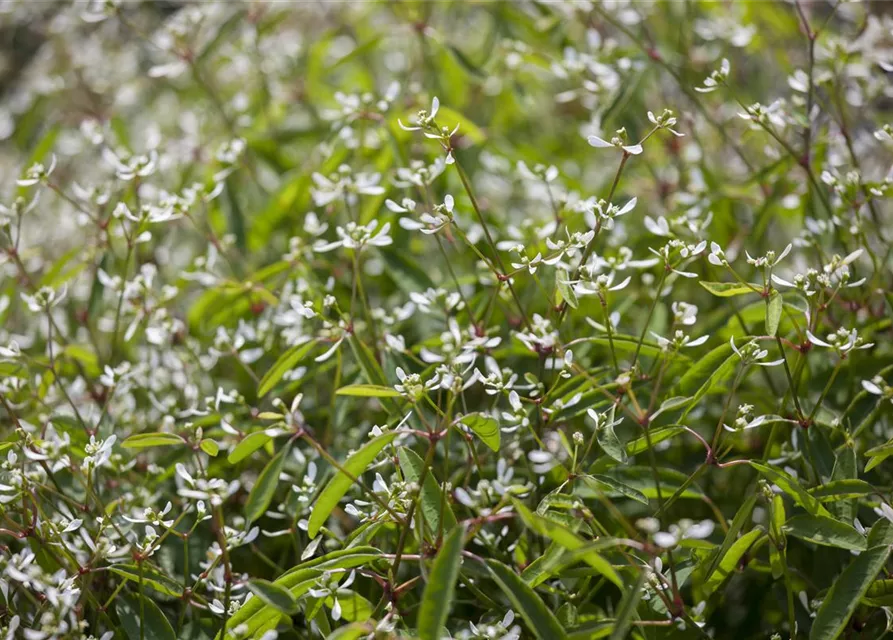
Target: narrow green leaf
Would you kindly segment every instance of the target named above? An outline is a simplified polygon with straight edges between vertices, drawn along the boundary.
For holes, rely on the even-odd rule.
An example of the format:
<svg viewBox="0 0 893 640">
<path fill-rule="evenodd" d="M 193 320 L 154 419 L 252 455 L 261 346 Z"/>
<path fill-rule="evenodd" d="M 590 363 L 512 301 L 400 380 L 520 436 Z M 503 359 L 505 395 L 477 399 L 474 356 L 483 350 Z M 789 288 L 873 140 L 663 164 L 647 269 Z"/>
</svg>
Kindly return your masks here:
<svg viewBox="0 0 893 640">
<path fill-rule="evenodd" d="M 494 580 L 507 596 L 514 609 L 520 613 L 533 635 L 541 640 L 560 640 L 566 638 L 566 634 L 557 619 L 530 586 L 525 583 L 518 575 L 507 566 L 495 560 L 487 560 L 487 566 Z"/>
<path fill-rule="evenodd" d="M 121 446 L 124 448 L 133 448 L 131 449 L 178 445 L 183 445 L 187 442 L 180 436 L 172 433 L 156 432 L 133 435 L 124 440 Z"/>
<path fill-rule="evenodd" d="M 804 514 L 790 518 L 783 527 L 783 531 L 787 534 L 817 544 L 851 550 L 863 551 L 866 547 L 866 539 L 851 526 L 831 518 Z"/>
<path fill-rule="evenodd" d="M 308 534 L 311 539 L 315 537 L 333 509 L 348 490 L 351 485 L 365 470 L 386 445 L 393 441 L 398 434 L 394 432 L 389 432 L 375 438 L 353 454 L 343 463 L 342 467 L 345 473 L 338 469 L 335 475 L 327 484 L 317 499 L 308 522 Z"/>
<path fill-rule="evenodd" d="M 737 568 L 743 556 L 747 553 L 752 552 L 768 538 L 762 529 L 757 528 L 743 535 L 735 541 L 728 550 L 719 560 L 716 567 L 703 586 L 704 597 L 708 597 L 716 591 L 722 584 Z"/>
<path fill-rule="evenodd" d="M 298 611 L 297 602 L 288 589 L 263 579 L 251 579 L 248 583 L 248 589 L 256 596 L 269 605 L 287 615 L 293 615 Z"/>
<path fill-rule="evenodd" d="M 759 463 L 751 461 L 750 465 L 768 480 L 775 484 L 787 494 L 792 497 L 797 504 L 813 515 L 831 517 L 831 514 L 822 505 L 819 500 L 809 493 L 792 477 L 786 473 L 763 465 Z"/>
<path fill-rule="evenodd" d="M 174 580 L 146 563 L 143 563 L 142 570 L 142 580 L 144 587 L 149 587 L 158 592 L 166 595 L 179 598 L 182 594 L 182 586 Z M 140 582 L 140 568 L 133 564 L 117 564 L 109 566 L 109 571 L 132 582 L 136 585 Z"/>
<path fill-rule="evenodd" d="M 648 450 L 649 440 L 652 447 L 659 443 L 674 437 L 684 431 L 684 427 L 680 425 L 670 425 L 649 431 L 649 437 L 642 436 L 627 443 L 626 448 L 626 452 L 628 456 L 633 456 L 644 452 Z"/>
<path fill-rule="evenodd" d="M 341 611 L 341 617 L 348 622 L 359 622 L 367 620 L 371 617 L 374 607 L 371 602 L 359 594 L 349 589 L 337 589 L 337 598 Z M 334 608 L 335 602 L 335 597 L 329 595 L 324 602 L 330 609 Z"/>
<path fill-rule="evenodd" d="M 569 551 L 574 551 L 588 547 L 587 542 L 578 536 L 572 531 L 559 523 L 532 512 L 517 500 L 513 500 L 513 504 L 517 512 L 526 526 L 535 532 L 557 543 Z M 610 581 L 620 588 L 624 587 L 623 583 L 611 564 L 594 550 L 586 550 L 580 558 Z"/>
<path fill-rule="evenodd" d="M 227 459 L 229 463 L 235 464 L 246 458 L 259 449 L 273 438 L 264 431 L 256 431 L 247 436 L 233 448 Z"/>
<path fill-rule="evenodd" d="M 287 445 L 265 466 L 251 490 L 247 499 L 245 507 L 245 516 L 249 522 L 255 521 L 266 511 L 273 497 L 279 481 L 279 477 L 284 466 L 289 447 Z"/>
<path fill-rule="evenodd" d="M 440 638 L 450 612 L 455 590 L 455 584 L 458 577 L 465 532 L 464 527 L 456 527 L 444 540 L 435 560 L 424 591 L 418 615 L 418 632 L 421 640 L 436 640 Z"/>
<path fill-rule="evenodd" d="M 494 418 L 480 413 L 472 413 L 462 417 L 459 421 L 468 427 L 493 451 L 498 452 L 500 447 L 501 434 L 498 423 Z"/>
<path fill-rule="evenodd" d="M 609 640 L 624 640 L 631 626 L 640 600 L 643 594 L 643 588 L 646 578 L 646 571 L 640 571 L 638 579 L 635 585 L 629 589 L 623 599 L 617 612 L 613 630 Z"/>
<path fill-rule="evenodd" d="M 709 352 L 686 370 L 673 392 L 683 396 L 691 396 L 701 388 L 719 366 L 733 354 L 730 343 L 726 340 L 720 345 Z"/>
<path fill-rule="evenodd" d="M 691 402 L 688 407 L 679 419 L 681 423 L 693 408 L 694 409 L 702 398 L 711 391 L 718 386 L 725 383 L 732 375 L 738 366 L 739 358 L 737 354 L 731 353 L 722 363 L 712 369 L 710 375 L 693 396 Z"/>
<path fill-rule="evenodd" d="M 290 348 L 279 358 L 263 377 L 260 382 L 258 388 L 258 397 L 262 397 L 272 390 L 287 372 L 294 368 L 303 358 L 309 354 L 316 344 L 316 340 L 311 340 L 307 342 Z"/>
<path fill-rule="evenodd" d="M 702 281 L 698 283 L 705 289 L 712 294 L 719 297 L 730 297 L 753 293 L 757 293 L 762 291 L 762 286 L 756 284 L 728 283 Z"/>
<path fill-rule="evenodd" d="M 521 575 L 522 579 L 533 589 L 549 578 L 558 568 L 562 566 L 562 558 L 567 551 L 562 546 L 555 542 L 551 542 L 543 554 L 525 567 Z"/>
<path fill-rule="evenodd" d="M 425 466 L 423 459 L 410 449 L 401 446 L 398 450 L 400 466 L 406 480 L 421 485 L 420 501 L 423 516 L 436 536 L 440 534 L 441 524 L 441 507 L 443 511 L 443 530 L 448 533 L 458 524 L 449 503 L 444 498 L 441 489 L 430 470 L 425 475 L 424 480 L 420 479 Z"/>
<path fill-rule="evenodd" d="M 822 602 L 810 631 L 809 640 L 834 640 L 839 638 L 853 614 L 860 600 L 867 592 L 886 563 L 890 550 L 888 544 L 871 548 L 856 557 L 834 582 Z"/>
<path fill-rule="evenodd" d="M 783 306 L 783 300 L 780 292 L 776 292 L 768 298 L 766 306 L 766 316 L 765 323 L 767 334 L 774 337 L 777 333 L 782 314 Z"/>
<path fill-rule="evenodd" d="M 614 497 L 618 495 L 629 498 L 646 505 L 649 504 L 648 498 L 640 491 L 610 476 L 598 474 L 578 476 L 580 479 L 596 496 L 602 492 L 610 497 Z"/>
<path fill-rule="evenodd" d="M 556 284 L 560 299 L 566 302 L 570 307 L 574 309 L 578 308 L 578 299 L 573 287 L 570 283 L 570 278 L 567 271 L 564 269 L 559 269 L 556 276 Z"/>
<path fill-rule="evenodd" d="M 369 623 L 361 622 L 355 622 L 334 630 L 331 634 L 327 636 L 326 640 L 358 640 L 366 637 L 374 633 L 374 626 Z"/>
<path fill-rule="evenodd" d="M 750 521 L 750 517 L 757 500 L 757 495 L 750 495 L 739 508 L 725 536 L 722 544 L 700 565 L 696 568 L 694 573 L 696 581 L 706 582 L 717 567 L 722 559 L 728 552 L 738 539 L 739 534 L 746 523 Z"/>
<path fill-rule="evenodd" d="M 401 397 L 401 393 L 390 387 L 367 384 L 356 384 L 343 387 L 337 390 L 335 395 L 361 397 L 373 397 L 388 398 Z"/>
<path fill-rule="evenodd" d="M 129 640 L 176 640 L 176 636 L 170 623 L 158 606 L 150 599 L 144 596 L 121 594 L 115 600 L 115 608 L 120 622 Z"/>
</svg>

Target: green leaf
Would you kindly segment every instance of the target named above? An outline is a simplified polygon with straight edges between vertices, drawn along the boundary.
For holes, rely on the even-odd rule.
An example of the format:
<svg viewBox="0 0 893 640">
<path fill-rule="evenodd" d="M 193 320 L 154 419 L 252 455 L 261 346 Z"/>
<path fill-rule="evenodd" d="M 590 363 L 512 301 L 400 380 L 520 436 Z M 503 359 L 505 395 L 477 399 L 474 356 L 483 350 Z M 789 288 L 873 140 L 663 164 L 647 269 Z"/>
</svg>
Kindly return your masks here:
<svg viewBox="0 0 893 640">
<path fill-rule="evenodd" d="M 498 452 L 500 447 L 501 434 L 498 423 L 494 418 L 481 413 L 465 414 L 459 421 L 468 427 L 493 451 Z"/>
<path fill-rule="evenodd" d="M 691 410 L 695 408 L 700 400 L 708 393 L 718 386 L 725 383 L 732 375 L 737 367 L 739 359 L 736 353 L 731 353 L 718 366 L 714 365 L 710 370 L 710 374 L 693 396 L 691 402 L 688 407 L 679 419 L 681 423 Z M 715 350 L 708 355 L 708 358 L 718 351 L 719 350 Z"/>
<path fill-rule="evenodd" d="M 567 271 L 564 269 L 559 269 L 556 276 L 556 286 L 561 299 L 556 302 L 564 301 L 573 309 L 578 309 L 578 298 L 573 288 L 570 283 L 570 278 Z"/>
<path fill-rule="evenodd" d="M 171 578 L 157 570 L 147 563 L 143 563 L 142 570 L 142 579 L 143 585 L 168 596 L 179 598 L 182 594 L 182 586 Z M 140 568 L 133 564 L 118 564 L 109 566 L 109 571 L 136 584 L 140 583 Z"/>
<path fill-rule="evenodd" d="M 681 433 L 685 430 L 683 426 L 679 425 L 669 425 L 667 426 L 654 429 L 649 432 L 648 437 L 642 436 L 627 443 L 626 448 L 626 452 L 628 456 L 635 456 L 648 450 L 649 440 L 652 447 Z"/>
<path fill-rule="evenodd" d="M 875 493 L 875 491 L 871 485 L 863 480 L 853 479 L 844 479 L 840 480 L 833 480 L 818 486 L 808 491 L 812 496 L 824 503 L 861 497 Z"/>
<path fill-rule="evenodd" d="M 423 482 L 420 478 L 425 467 L 424 460 L 413 451 L 405 447 L 399 447 L 398 452 L 400 468 L 407 481 L 421 485 L 420 501 L 423 516 L 428 523 L 435 536 L 439 535 L 441 528 L 441 509 L 443 509 L 443 530 L 449 532 L 458 524 L 449 504 L 445 499 L 441 489 L 430 470 L 427 471 Z"/>
<path fill-rule="evenodd" d="M 676 387 L 675 393 L 685 396 L 691 396 L 701 388 L 719 366 L 734 353 L 727 339 L 724 343 L 713 349 L 686 370 Z"/>
<path fill-rule="evenodd" d="M 217 442 L 211 439 L 203 439 L 200 444 L 200 448 L 208 455 L 212 457 L 216 457 L 219 452 L 219 446 Z"/>
<path fill-rule="evenodd" d="M 343 619 L 349 622 L 356 622 L 368 620 L 371 616 L 374 608 L 371 602 L 359 594 L 349 589 L 337 589 L 337 598 L 341 608 L 341 614 Z M 335 599 L 333 596 L 328 596 L 324 602 L 330 609 L 334 607 Z"/>
<path fill-rule="evenodd" d="M 606 494 L 610 497 L 614 497 L 618 495 L 629 498 L 646 505 L 649 504 L 648 498 L 640 491 L 616 479 L 606 475 L 598 474 L 578 476 L 579 478 L 596 496 L 599 494 Z"/>
<path fill-rule="evenodd" d="M 265 466 L 250 492 L 245 505 L 245 517 L 250 522 L 255 521 L 267 510 L 276 490 L 289 448 L 287 445 Z"/>
<path fill-rule="evenodd" d="M 596 430 L 596 438 L 600 446 L 607 455 L 619 462 L 624 464 L 627 460 L 627 453 L 624 445 L 617 436 L 614 430 L 614 423 L 615 405 L 612 405 L 607 417 L 607 422 Z"/>
<path fill-rule="evenodd" d="M 793 498 L 796 503 L 812 515 L 831 517 L 831 515 L 815 497 L 810 494 L 792 477 L 786 473 L 763 465 L 759 463 L 751 461 L 750 465 L 768 480 L 778 486 L 780 489 Z"/>
<path fill-rule="evenodd" d="M 543 554 L 525 567 L 521 575 L 522 579 L 533 589 L 549 578 L 562 564 L 562 558 L 566 554 L 566 550 L 562 546 L 555 542 L 551 542 Z"/>
<path fill-rule="evenodd" d="M 636 490 L 650 500 L 659 498 L 652 469 L 648 466 L 640 465 L 634 466 L 616 467 L 607 471 L 603 474 Z M 674 494 L 688 480 L 689 476 L 674 469 L 662 467 L 657 469 L 661 485 L 661 493 L 665 499 Z M 693 484 L 689 484 L 679 497 L 689 499 L 701 499 L 704 495 L 703 491 Z"/>
<path fill-rule="evenodd" d="M 355 622 L 337 629 L 327 636 L 326 640 L 358 640 L 374 633 L 375 629 L 370 623 L 360 622 Z"/>
<path fill-rule="evenodd" d="M 792 517 L 783 525 L 783 531 L 787 534 L 817 544 L 851 550 L 863 551 L 866 547 L 866 539 L 849 525 L 832 518 L 805 514 Z"/>
<path fill-rule="evenodd" d="M 335 475 L 327 484 L 315 502 L 308 523 L 308 534 L 311 539 L 315 537 L 340 499 L 345 495 L 351 485 L 365 470 L 383 449 L 397 437 L 397 432 L 389 432 L 377 437 L 369 442 L 346 460 L 342 466 L 343 472 L 339 469 Z"/>
<path fill-rule="evenodd" d="M 401 397 L 401 393 L 390 387 L 367 384 L 356 384 L 343 387 L 336 391 L 336 395 L 360 397 L 373 397 L 388 398 Z"/>
<path fill-rule="evenodd" d="M 436 640 L 440 638 L 450 612 L 455 591 L 455 584 L 458 577 L 465 532 L 464 527 L 455 527 L 450 535 L 446 537 L 436 557 L 423 594 L 418 617 L 418 632 L 421 640 Z"/>
<path fill-rule="evenodd" d="M 263 579 L 252 579 L 248 581 L 248 589 L 256 596 L 269 605 L 287 615 L 293 615 L 298 611 L 297 602 L 294 597 L 288 589 Z"/>
<path fill-rule="evenodd" d="M 125 594 L 119 594 L 115 601 L 115 608 L 120 622 L 129 640 L 176 640 L 176 636 L 170 623 L 158 606 L 150 599 L 144 596 Z"/>
<path fill-rule="evenodd" d="M 715 296 L 722 297 L 730 297 L 753 293 L 758 293 L 762 291 L 762 286 L 754 284 L 747 285 L 740 283 L 727 283 L 703 281 L 698 281 L 702 287 Z"/>
<path fill-rule="evenodd" d="M 766 316 L 765 323 L 767 334 L 774 337 L 777 333 L 782 314 L 783 306 L 783 301 L 781 293 L 776 291 L 769 298 L 766 305 Z"/>
<path fill-rule="evenodd" d="M 890 551 L 888 544 L 871 548 L 859 555 L 832 584 L 818 611 L 810 632 L 809 640 L 834 640 L 840 637 L 861 599 L 866 594 L 887 561 Z"/>
<path fill-rule="evenodd" d="M 624 640 L 630 628 L 640 600 L 643 594 L 643 587 L 646 579 L 647 571 L 639 571 L 639 576 L 636 583 L 632 588 L 628 590 L 621 602 L 616 614 L 616 618 L 613 629 L 609 640 Z"/>
<path fill-rule="evenodd" d="M 566 634 L 557 619 L 530 586 L 525 583 L 518 575 L 507 566 L 493 559 L 486 562 L 488 568 L 494 580 L 507 596 L 514 610 L 518 611 L 535 637 L 541 640 L 560 640 L 566 638 Z"/>
<path fill-rule="evenodd" d="M 183 445 L 187 442 L 180 436 L 172 433 L 156 432 L 152 432 L 133 435 L 124 440 L 121 446 L 124 448 L 129 448 L 133 449 L 177 445 Z"/>
<path fill-rule="evenodd" d="M 721 556 L 714 571 L 709 575 L 702 589 L 705 597 L 710 597 L 722 584 L 737 568 L 743 556 L 747 553 L 751 553 L 768 538 L 761 528 L 756 528 L 738 538 L 731 546 L 726 553 Z"/>
<path fill-rule="evenodd" d="M 235 464 L 241 461 L 262 447 L 273 438 L 264 431 L 257 431 L 251 433 L 236 445 L 230 453 L 227 459 L 229 463 Z"/>
<path fill-rule="evenodd" d="M 736 542 L 744 525 L 749 521 L 757 499 L 757 495 L 750 495 L 739 508 L 725 536 L 722 544 L 695 569 L 695 578 L 703 583 L 713 574 L 722 559 Z"/>
<path fill-rule="evenodd" d="M 579 537 L 572 531 L 566 527 L 552 520 L 532 512 L 517 500 L 512 500 L 513 504 L 517 512 L 526 526 L 535 532 L 555 542 L 570 551 L 583 549 L 588 546 L 586 541 Z M 622 589 L 623 583 L 611 564 L 594 550 L 588 550 L 583 552 L 581 559 L 617 586 Z"/>
<path fill-rule="evenodd" d="M 311 340 L 307 342 L 290 348 L 279 358 L 263 377 L 258 386 L 258 398 L 262 397 L 269 393 L 288 371 L 294 368 L 305 357 L 309 354 L 316 344 L 316 340 Z"/>
<path fill-rule="evenodd" d="M 893 440 L 872 448 L 865 451 L 865 456 L 871 458 L 866 464 L 864 471 L 866 472 L 870 471 L 880 464 L 885 460 L 891 456 L 893 456 Z"/>
</svg>

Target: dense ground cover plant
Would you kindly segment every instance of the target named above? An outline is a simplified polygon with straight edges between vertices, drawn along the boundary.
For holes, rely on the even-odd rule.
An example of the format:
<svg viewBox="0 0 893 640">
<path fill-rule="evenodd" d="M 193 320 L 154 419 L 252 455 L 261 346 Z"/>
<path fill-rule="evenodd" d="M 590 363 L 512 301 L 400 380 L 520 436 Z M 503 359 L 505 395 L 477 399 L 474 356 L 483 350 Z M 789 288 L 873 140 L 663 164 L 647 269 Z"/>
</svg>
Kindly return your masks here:
<svg viewBox="0 0 893 640">
<path fill-rule="evenodd" d="M 884 3 L 803 2 L 319 2 L 0 2 L 5 63 L 0 76 L 0 425 L 0 637 L 9 639 L 338 638 L 879 638 L 893 623 L 891 468 L 891 191 L 893 187 L 893 21 Z"/>
</svg>

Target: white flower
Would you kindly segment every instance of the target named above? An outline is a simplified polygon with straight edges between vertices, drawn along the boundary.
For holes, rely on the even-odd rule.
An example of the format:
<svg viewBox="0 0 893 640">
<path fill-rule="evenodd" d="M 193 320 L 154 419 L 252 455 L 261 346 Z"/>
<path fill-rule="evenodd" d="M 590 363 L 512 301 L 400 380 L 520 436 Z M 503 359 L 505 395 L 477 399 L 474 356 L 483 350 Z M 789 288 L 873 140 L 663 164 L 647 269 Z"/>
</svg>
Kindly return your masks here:
<svg viewBox="0 0 893 640">
<path fill-rule="evenodd" d="M 768 351 L 759 347 L 756 341 L 751 340 L 745 344 L 739 349 L 736 345 L 733 337 L 730 337 L 730 344 L 733 352 L 737 354 L 745 364 L 755 364 L 759 366 L 768 367 L 775 366 L 784 362 L 784 358 L 773 361 L 765 362 L 760 361 L 768 355 Z"/>
<path fill-rule="evenodd" d="M 596 148 L 614 148 L 621 149 L 625 154 L 632 155 L 638 155 L 643 152 L 643 148 L 641 144 L 636 144 L 630 145 L 626 143 L 626 133 L 625 129 L 619 129 L 613 138 L 609 141 L 595 135 L 588 136 L 587 140 L 590 145 Z"/>
<path fill-rule="evenodd" d="M 53 172 L 57 163 L 55 154 L 52 154 L 49 167 L 45 167 L 43 164 L 38 162 L 32 165 L 25 171 L 23 176 L 16 181 L 17 185 L 23 187 L 33 186 L 39 182 L 46 180 Z"/>
<path fill-rule="evenodd" d="M 338 226 L 335 230 L 340 239 L 329 242 L 321 240 L 313 245 L 314 252 L 327 252 L 340 247 L 361 251 L 368 246 L 384 247 L 392 244 L 393 240 L 388 234 L 390 230 L 390 223 L 385 223 L 376 233 L 375 231 L 378 227 L 378 221 L 374 220 L 365 225 L 360 225 L 351 221 L 344 227 Z"/>
</svg>

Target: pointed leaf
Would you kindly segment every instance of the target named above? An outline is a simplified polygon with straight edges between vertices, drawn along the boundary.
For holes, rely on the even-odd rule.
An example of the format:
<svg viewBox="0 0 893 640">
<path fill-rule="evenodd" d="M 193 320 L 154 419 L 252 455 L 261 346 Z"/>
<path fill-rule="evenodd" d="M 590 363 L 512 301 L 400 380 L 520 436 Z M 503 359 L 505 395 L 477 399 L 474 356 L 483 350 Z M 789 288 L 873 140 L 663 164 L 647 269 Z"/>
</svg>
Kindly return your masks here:
<svg viewBox="0 0 893 640">
<path fill-rule="evenodd" d="M 245 516 L 250 523 L 256 520 L 267 510 L 277 488 L 281 472 L 283 468 L 288 450 L 288 445 L 269 462 L 258 477 L 248 496 L 245 507 Z"/>
<path fill-rule="evenodd" d="M 455 584 L 458 577 L 465 532 L 464 527 L 456 527 L 445 539 L 435 559 L 421 602 L 418 619 L 418 632 L 421 640 L 437 640 L 441 637 L 451 608 L 455 590 Z"/>
<path fill-rule="evenodd" d="M 573 551 L 587 547 L 587 542 L 578 536 L 571 530 L 559 523 L 532 512 L 517 500 L 513 500 L 513 504 L 517 512 L 526 526 L 535 532 L 557 543 L 569 551 Z M 580 559 L 584 561 L 610 581 L 622 589 L 623 583 L 611 564 L 594 550 L 586 550 Z"/>
<path fill-rule="evenodd" d="M 783 306 L 783 301 L 781 293 L 777 292 L 770 296 L 767 302 L 765 323 L 767 334 L 774 337 L 777 333 L 782 314 Z"/>
<path fill-rule="evenodd" d="M 363 397 L 375 397 L 388 398 L 401 397 L 401 393 L 390 387 L 367 384 L 357 384 L 343 387 L 336 391 L 336 395 L 344 396 Z"/>
<path fill-rule="evenodd" d="M 361 475 L 387 444 L 391 443 L 397 436 L 398 432 L 389 432 L 375 438 L 353 454 L 343 463 L 342 467 L 347 473 L 338 470 L 335 475 L 327 484 L 317 499 L 308 522 L 308 534 L 311 539 L 315 537 L 333 509 L 348 490 L 353 482 Z"/>
<path fill-rule="evenodd" d="M 264 431 L 252 432 L 236 445 L 230 453 L 227 459 L 229 463 L 236 464 L 264 446 L 268 442 L 273 438 Z"/>
<path fill-rule="evenodd" d="M 712 294 L 719 297 L 730 297 L 752 293 L 757 293 L 762 291 L 762 286 L 754 284 L 729 283 L 702 281 L 698 283 L 705 289 Z"/>
<path fill-rule="evenodd" d="M 507 596 L 514 610 L 518 611 L 535 637 L 541 640 L 561 640 L 566 638 L 566 634 L 555 616 L 546 606 L 536 593 L 513 571 L 507 566 L 495 560 L 487 560 L 487 566 L 494 580 Z"/>
<path fill-rule="evenodd" d="M 786 473 L 763 465 L 759 463 L 751 461 L 750 464 L 762 475 L 768 480 L 775 484 L 787 494 L 792 497 L 797 504 L 813 515 L 831 517 L 831 515 L 814 496 L 810 494 L 792 477 Z"/>
<path fill-rule="evenodd" d="M 866 547 L 866 539 L 851 526 L 832 518 L 803 514 L 791 518 L 783 525 L 783 531 L 787 534 L 817 544 L 851 550 L 863 551 Z"/>
<path fill-rule="evenodd" d="M 884 545 L 871 548 L 859 555 L 852 562 L 832 584 L 817 613 L 810 632 L 809 640 L 834 640 L 840 637 L 858 605 L 860 600 L 867 592 L 885 565 L 890 552 L 890 545 Z"/>
<path fill-rule="evenodd" d="M 176 640 L 176 636 L 170 623 L 154 601 L 145 596 L 122 594 L 115 599 L 115 608 L 122 627 L 129 640 Z"/>
<path fill-rule="evenodd" d="M 258 388 L 258 397 L 262 397 L 272 390 L 285 374 L 292 369 L 313 349 L 316 344 L 316 340 L 311 340 L 307 342 L 290 348 L 279 358 L 263 377 L 260 382 Z"/>
<path fill-rule="evenodd" d="M 441 489 L 430 470 L 426 473 L 423 482 L 421 476 L 425 466 L 422 458 L 412 450 L 405 447 L 399 447 L 398 454 L 401 469 L 407 481 L 421 485 L 421 492 L 420 497 L 422 513 L 435 535 L 439 535 L 441 528 L 441 508 L 443 512 L 443 530 L 448 533 L 458 524 L 449 503 L 445 500 Z"/>
<path fill-rule="evenodd" d="M 648 498 L 640 491 L 610 476 L 598 474 L 580 476 L 580 478 L 589 489 L 597 494 L 604 493 L 612 497 L 616 495 L 620 495 L 629 498 L 646 505 L 649 504 Z"/>
<path fill-rule="evenodd" d="M 287 615 L 292 615 L 297 612 L 297 602 L 292 594 L 285 588 L 269 581 L 260 579 L 251 579 L 248 583 L 248 589 L 256 596 L 269 605 Z"/>
<path fill-rule="evenodd" d="M 492 417 L 479 413 L 474 413 L 463 416 L 459 421 L 468 427 L 491 449 L 496 452 L 499 452 L 501 434 L 497 421 Z"/>
<path fill-rule="evenodd" d="M 181 445 L 185 444 L 185 440 L 180 436 L 172 433 L 156 432 L 133 435 L 124 440 L 121 445 L 124 448 L 129 448 L 133 449 L 177 445 Z"/>
<path fill-rule="evenodd" d="M 617 612 L 613 630 L 609 640 L 623 640 L 625 639 L 633 621 L 640 600 L 643 594 L 643 588 L 647 575 L 646 571 L 640 571 L 638 579 L 635 585 L 627 591 L 621 602 Z"/>
</svg>

